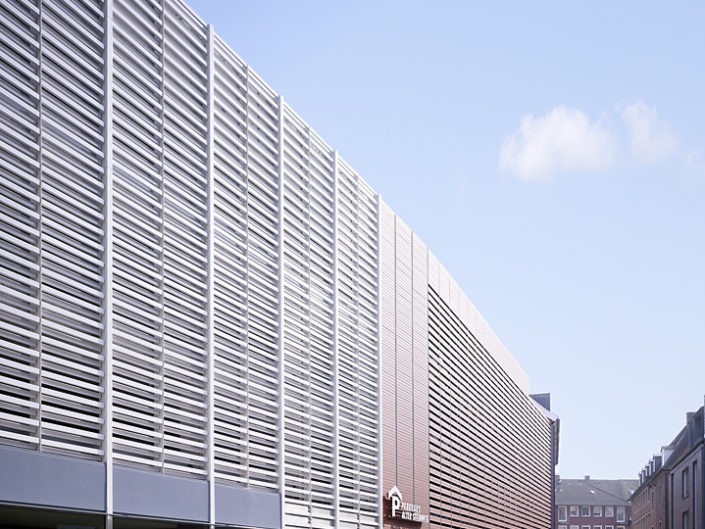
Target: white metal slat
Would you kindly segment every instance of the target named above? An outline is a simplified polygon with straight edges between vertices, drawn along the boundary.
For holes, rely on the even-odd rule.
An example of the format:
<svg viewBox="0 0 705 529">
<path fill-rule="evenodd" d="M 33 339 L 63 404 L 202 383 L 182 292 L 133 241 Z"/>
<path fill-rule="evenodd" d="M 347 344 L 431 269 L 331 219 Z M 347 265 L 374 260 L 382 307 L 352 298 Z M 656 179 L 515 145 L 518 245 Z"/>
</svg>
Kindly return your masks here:
<svg viewBox="0 0 705 529">
<path fill-rule="evenodd" d="M 159 406 L 155 408 L 148 407 L 155 399 L 133 393 L 133 407 L 151 409 L 148 414 L 138 414 L 126 408 L 122 410 L 123 424 L 119 422 L 120 415 L 116 414 L 113 435 L 117 435 L 125 425 L 124 420 L 145 422 L 146 429 L 142 429 L 145 440 L 153 447 L 128 458 L 121 452 L 125 445 L 116 437 L 113 457 L 136 467 L 156 468 L 163 465 L 163 448 L 160 421 L 163 395 L 161 366 L 162 336 L 160 328 L 162 319 L 161 250 L 163 214 L 161 183 L 153 176 L 161 158 L 160 139 L 149 150 L 134 142 L 125 145 L 144 157 L 144 161 L 129 161 L 144 172 L 142 177 L 122 171 L 115 172 L 116 198 L 124 197 L 121 208 L 125 214 L 115 216 L 115 229 L 124 233 L 116 242 L 114 254 L 116 279 L 123 277 L 131 282 L 130 291 L 124 290 L 125 296 L 115 298 L 114 365 L 118 372 L 122 365 L 126 365 L 141 377 L 147 377 L 155 387 Z M 114 87 L 116 96 L 126 90 L 131 94 L 119 103 L 126 112 L 115 115 L 116 123 L 148 142 L 160 137 L 162 124 L 154 118 L 159 119 L 160 80 L 144 71 L 142 79 L 157 89 L 157 99 L 148 91 L 144 82 L 140 86 L 129 80 L 141 78 L 139 68 L 129 57 L 131 52 L 130 41 L 134 32 L 138 32 L 146 46 L 157 52 L 152 59 L 160 63 L 161 50 L 154 33 L 142 30 L 156 19 L 148 14 L 144 3 L 135 9 L 116 3 L 115 36 L 116 49 L 125 59 L 115 60 L 115 77 L 121 79 L 121 84 Z M 138 237 L 132 225 L 137 219 L 136 214 L 143 219 L 137 221 L 152 238 Z M 114 377 L 115 399 L 120 396 L 119 376 Z M 148 120 L 141 117 L 149 115 L 155 103 L 157 115 Z M 136 345 L 149 354 L 146 356 L 132 352 Z M 146 282 L 134 273 L 146 274 L 152 278 Z M 153 269 L 142 267 L 140 262 L 152 262 Z M 133 314 L 131 319 L 120 316 L 126 310 Z M 144 325 L 132 319 L 136 315 L 141 315 Z M 112 288 L 116 297 L 120 290 L 116 283 Z M 139 363 L 150 369 L 135 368 Z M 131 345 L 127 349 L 120 344 L 124 342 Z M 151 195 L 139 188 L 151 189 Z M 146 261 L 139 259 L 140 255 L 149 257 Z M 124 24 L 128 18 L 134 23 Z M 135 187 L 133 177 L 140 184 Z M 120 157 L 116 156 L 116 162 L 121 163 Z M 150 22 L 144 22 L 145 14 Z M 119 147 L 116 141 L 116 155 Z"/>
<path fill-rule="evenodd" d="M 0 422 L 0 443 L 25 448 L 35 447 L 39 439 L 39 385 L 38 342 L 40 335 L 38 278 L 40 221 L 37 214 L 39 209 L 38 148 L 29 141 L 38 134 L 38 91 L 37 82 L 38 50 L 36 46 L 37 26 L 31 4 L 23 6 L 4 6 L 12 15 L 29 23 L 29 29 L 12 24 L 10 16 L 1 18 L 23 37 L 7 41 L 10 52 L 2 55 L 16 69 L 12 73 L 4 65 L 0 67 L 0 85 L 8 88 L 16 95 L 13 99 L 32 94 L 30 98 L 23 98 L 13 114 L 14 125 L 28 132 L 20 134 L 6 121 L 0 129 L 0 141 L 6 150 L 2 158 L 14 167 L 4 165 L 0 172 L 0 181 L 5 189 L 2 194 L 13 203 L 20 197 L 22 202 L 14 211 L 27 213 L 5 218 L 0 224 L 0 272 L 5 278 L 4 292 L 0 294 L 0 380 L 9 406 L 3 406 L 3 416 Z"/>
</svg>

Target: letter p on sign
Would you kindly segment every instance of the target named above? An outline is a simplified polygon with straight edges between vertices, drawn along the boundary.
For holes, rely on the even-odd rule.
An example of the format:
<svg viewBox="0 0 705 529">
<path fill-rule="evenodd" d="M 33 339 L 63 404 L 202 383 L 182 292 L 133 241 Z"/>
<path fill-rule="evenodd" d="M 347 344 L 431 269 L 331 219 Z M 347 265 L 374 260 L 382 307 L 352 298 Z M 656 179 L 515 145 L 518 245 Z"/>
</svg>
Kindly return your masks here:
<svg viewBox="0 0 705 529">
<path fill-rule="evenodd" d="M 396 511 L 400 509 L 401 507 L 401 500 L 398 496 L 394 495 L 396 496 L 392 496 L 391 500 L 392 504 L 392 517 L 396 517 Z"/>
</svg>

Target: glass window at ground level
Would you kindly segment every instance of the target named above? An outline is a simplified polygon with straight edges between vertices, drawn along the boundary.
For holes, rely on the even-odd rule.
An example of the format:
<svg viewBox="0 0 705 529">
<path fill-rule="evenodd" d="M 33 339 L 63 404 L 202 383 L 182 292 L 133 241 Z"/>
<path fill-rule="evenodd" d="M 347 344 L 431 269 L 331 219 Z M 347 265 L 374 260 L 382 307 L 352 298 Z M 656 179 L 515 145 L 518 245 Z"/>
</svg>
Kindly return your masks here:
<svg viewBox="0 0 705 529">
<path fill-rule="evenodd" d="M 616 517 L 618 522 L 624 522 L 625 520 L 625 508 L 623 507 L 617 507 L 617 513 Z"/>
<path fill-rule="evenodd" d="M 565 506 L 559 506 L 558 509 L 558 520 L 561 521 L 567 521 L 567 507 Z"/>
<path fill-rule="evenodd" d="M 578 506 L 571 505 L 570 508 L 570 515 L 571 517 L 580 515 L 579 514 L 579 511 Z"/>
<path fill-rule="evenodd" d="M 589 517 L 590 515 L 590 507 L 588 506 L 581 506 L 581 516 L 584 517 Z"/>
<path fill-rule="evenodd" d="M 594 506 L 593 509 L 593 516 L 597 517 L 601 517 L 602 515 L 602 506 Z"/>
<path fill-rule="evenodd" d="M 689 514 L 688 512 L 684 512 L 682 515 L 682 529 L 690 529 L 689 522 Z"/>
</svg>

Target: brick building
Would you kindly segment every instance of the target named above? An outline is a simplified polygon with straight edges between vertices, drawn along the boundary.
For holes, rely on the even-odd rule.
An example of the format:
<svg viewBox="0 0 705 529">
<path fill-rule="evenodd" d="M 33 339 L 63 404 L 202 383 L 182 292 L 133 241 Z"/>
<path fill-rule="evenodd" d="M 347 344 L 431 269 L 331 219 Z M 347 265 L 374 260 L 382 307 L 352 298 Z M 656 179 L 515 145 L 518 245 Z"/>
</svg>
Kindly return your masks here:
<svg viewBox="0 0 705 529">
<path fill-rule="evenodd" d="M 629 525 L 631 514 L 629 499 L 633 492 L 639 484 L 639 480 L 614 480 L 592 479 L 588 475 L 583 479 L 565 479 L 557 478 L 555 506 L 556 504 L 556 529 L 626 529 Z"/>
<path fill-rule="evenodd" d="M 669 445 L 663 447 L 661 453 L 653 457 L 639 474 L 639 485 L 634 492 L 631 499 L 633 507 L 633 529 L 702 529 L 705 515 L 703 459 L 705 448 L 704 410 L 702 406 L 697 412 L 687 413 L 686 424 Z"/>
<path fill-rule="evenodd" d="M 664 447 L 661 454 L 654 456 L 640 473 L 640 485 L 634 493 L 631 500 L 632 506 L 632 527 L 641 529 L 653 527 L 663 529 L 668 526 L 666 521 L 668 509 L 667 508 L 670 491 L 669 482 L 670 482 L 668 466 L 662 463 L 668 460 L 672 453 L 672 448 Z"/>
</svg>

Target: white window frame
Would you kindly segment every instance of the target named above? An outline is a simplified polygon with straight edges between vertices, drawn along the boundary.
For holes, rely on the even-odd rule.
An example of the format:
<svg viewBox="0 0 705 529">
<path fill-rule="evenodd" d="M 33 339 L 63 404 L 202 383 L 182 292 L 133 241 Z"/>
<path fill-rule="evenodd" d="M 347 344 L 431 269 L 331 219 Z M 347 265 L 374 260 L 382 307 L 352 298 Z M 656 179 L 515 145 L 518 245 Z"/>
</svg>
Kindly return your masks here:
<svg viewBox="0 0 705 529">
<path fill-rule="evenodd" d="M 617 522 L 625 522 L 626 520 L 626 510 L 624 506 L 618 506 L 616 509 L 616 518 Z"/>
<path fill-rule="evenodd" d="M 614 507 L 612 506 L 605 506 L 605 516 L 608 517 L 614 517 Z"/>
<path fill-rule="evenodd" d="M 567 521 L 568 517 L 568 507 L 563 505 L 558 507 L 558 521 Z"/>
<path fill-rule="evenodd" d="M 569 512 L 570 517 L 575 517 L 579 516 L 579 506 L 575 505 L 570 505 Z"/>
<path fill-rule="evenodd" d="M 602 517 L 602 511 L 603 513 L 602 506 L 593 506 L 593 516 L 596 517 Z"/>
<path fill-rule="evenodd" d="M 590 517 L 591 513 L 591 509 L 590 506 L 581 506 L 580 509 L 580 516 L 583 517 Z M 586 512 L 587 514 L 584 513 Z"/>
</svg>

